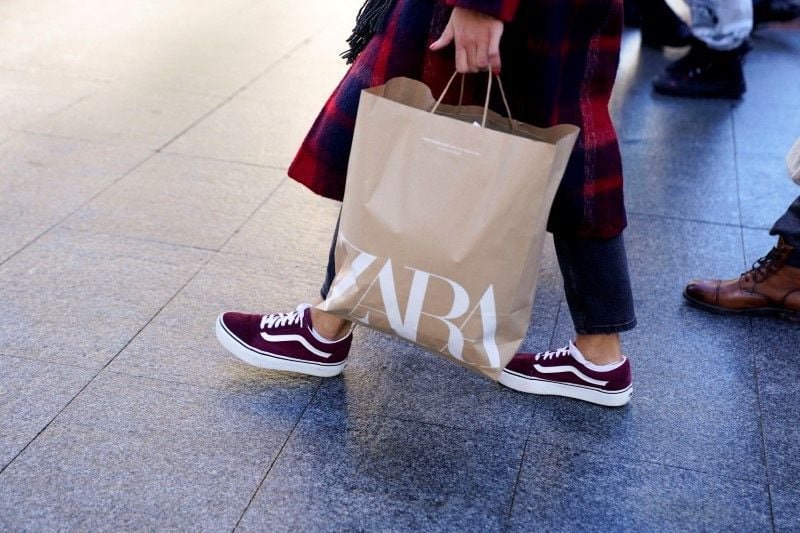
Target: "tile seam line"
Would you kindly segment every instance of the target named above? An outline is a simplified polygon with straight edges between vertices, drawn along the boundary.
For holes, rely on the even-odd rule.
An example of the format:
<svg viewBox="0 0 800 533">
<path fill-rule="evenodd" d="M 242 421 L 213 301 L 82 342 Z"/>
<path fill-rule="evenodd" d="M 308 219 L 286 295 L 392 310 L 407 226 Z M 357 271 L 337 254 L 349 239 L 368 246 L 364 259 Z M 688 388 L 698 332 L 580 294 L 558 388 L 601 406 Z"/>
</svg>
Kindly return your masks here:
<svg viewBox="0 0 800 533">
<path fill-rule="evenodd" d="M 741 189 L 740 171 L 738 163 L 739 156 L 737 148 L 737 140 L 734 104 L 730 104 L 730 124 L 731 134 L 733 141 L 733 158 L 734 176 L 736 188 L 738 220 L 738 225 L 740 236 L 740 240 L 742 252 L 743 266 L 746 267 L 747 260 L 744 236 L 744 232 L 742 226 L 742 212 Z"/>
<path fill-rule="evenodd" d="M 273 165 L 232 159 L 228 159 L 209 156 L 196 154 L 190 154 L 177 151 L 164 150 L 159 153 L 168 156 L 177 156 L 192 159 L 206 161 L 212 161 L 246 166 L 265 169 L 276 170 L 280 170 L 284 171 L 288 170 L 288 166 L 282 165 Z"/>
<path fill-rule="evenodd" d="M 233 91 L 230 95 L 197 119 L 183 130 L 155 150 L 160 153 L 193 128 L 202 122 L 251 86 L 280 64 L 281 62 L 290 57 L 297 51 L 310 43 L 313 38 L 322 33 L 329 25 L 326 24 L 319 26 L 312 32 L 278 58 L 271 63 L 264 69 L 237 89 Z"/>
<path fill-rule="evenodd" d="M 110 84 L 114 82 L 114 80 L 109 78 L 86 76 L 79 74 L 73 74 L 72 71 L 63 71 L 56 67 L 37 66 L 37 73 L 45 73 L 63 77 L 71 81 L 79 81 L 106 84 Z M 2 70 L 26 74 L 30 73 L 29 69 L 20 68 L 9 65 L 3 65 L 0 70 Z"/>
<path fill-rule="evenodd" d="M 195 271 L 174 293 L 150 318 L 94 375 L 36 434 L 23 448 L 0 469 L 0 478 L 6 469 L 14 463 L 31 445 L 45 431 L 49 428 L 52 424 L 98 377 L 161 313 L 208 264 L 217 255 L 212 252 Z M 268 199 L 272 197 L 280 186 L 282 182 L 274 188 L 263 202 L 257 207 L 237 230 L 241 228 Z M 23 249 L 29 246 L 44 234 L 52 230 L 54 226 L 47 230 L 41 235 L 26 245 Z M 131 172 L 156 155 L 153 153 L 133 169 Z M 229 242 L 235 232 L 224 242 Z M 6 262 L 2 261 L 0 266 Z M 224 247 L 224 243 L 220 248 Z"/>
<path fill-rule="evenodd" d="M 0 357 L 3 357 L 11 359 L 16 359 L 24 361 L 42 363 L 55 365 L 61 367 L 73 368 L 90 372 L 97 370 L 96 367 L 81 366 L 76 364 L 52 361 L 44 359 L 22 355 L 12 355 L 4 352 L 0 352 Z"/>
<path fill-rule="evenodd" d="M 740 228 L 743 226 L 735 223 L 731 223 L 705 220 L 685 217 L 674 216 L 640 211 L 627 210 L 628 215 L 640 216 L 654 218 L 664 220 L 669 220 L 687 222 L 717 226 L 721 227 Z M 764 229 L 762 228 L 749 228 L 752 229 Z"/>
<path fill-rule="evenodd" d="M 508 510 L 505 517 L 505 523 L 501 530 L 508 533 L 512 528 L 511 523 L 516 497 L 521 479 L 521 475 L 524 468 L 525 463 L 528 451 L 529 442 L 531 441 L 527 437 L 523 447 L 523 451 L 513 489 Z"/>
<path fill-rule="evenodd" d="M 773 506 L 772 483 L 768 456 L 767 453 L 767 444 L 766 437 L 764 433 L 764 420 L 762 407 L 760 382 L 759 378 L 760 374 L 755 354 L 753 355 L 754 371 L 754 377 L 756 389 L 756 396 L 759 412 L 758 421 L 762 447 L 762 459 L 765 469 L 766 485 L 772 531 L 776 531 L 774 505 Z M 752 334 L 754 326 L 753 320 L 749 318 L 749 326 Z"/>
<path fill-rule="evenodd" d="M 234 236 L 238 234 L 241 230 L 256 214 L 264 205 L 276 195 L 278 191 L 288 179 L 284 178 L 279 181 L 276 184 L 266 196 L 236 228 L 231 233 L 218 248 L 214 250 L 209 261 L 214 258 L 226 254 L 222 250 L 224 249 Z"/>
<path fill-rule="evenodd" d="M 258 260 L 270 259 L 273 256 L 261 253 L 248 252 L 226 251 L 218 251 L 216 255 L 225 256 L 229 256 L 233 258 L 251 258 Z M 298 259 L 293 262 L 298 265 L 319 267 L 319 261 L 312 261 L 309 259 Z"/>
<path fill-rule="evenodd" d="M 760 376 L 760 370 L 755 352 L 752 357 L 753 365 L 753 376 L 755 383 L 756 398 L 758 409 L 758 425 L 762 451 L 761 452 L 761 459 L 765 469 L 765 482 L 767 491 L 769 508 L 770 520 L 773 532 L 776 531 L 774 506 L 773 501 L 773 493 L 772 481 L 770 473 L 769 458 L 767 452 L 767 441 L 764 429 L 764 412 L 762 406 L 762 398 Z M 755 338 L 754 335 L 755 324 L 753 319 L 748 316 L 748 325 L 750 332 L 750 338 Z"/>
<path fill-rule="evenodd" d="M 72 226 L 62 222 L 60 229 L 62 229 L 81 234 L 93 236 L 103 236 L 129 239 L 137 242 L 151 244 L 159 244 L 189 250 L 201 252 L 206 252 L 214 254 L 220 251 L 215 247 L 204 247 L 200 246 L 149 238 L 128 234 L 124 232 L 111 232 L 91 230 Z"/>
<path fill-rule="evenodd" d="M 384 414 L 373 412 L 362 411 L 361 413 L 357 413 L 353 416 L 365 419 L 379 419 L 392 420 L 409 424 L 413 424 L 421 426 L 425 426 L 434 427 L 439 429 L 461 431 L 497 438 L 499 439 L 510 434 L 507 428 L 500 428 L 502 431 L 494 432 L 487 431 L 479 428 L 475 429 L 455 426 L 428 421 Z"/>
<path fill-rule="evenodd" d="M 761 445 L 761 458 L 765 471 L 765 480 L 769 507 L 770 523 L 773 532 L 776 530 L 770 471 L 767 450 L 767 443 L 764 431 L 764 413 L 762 406 L 761 390 L 759 376 L 760 375 L 756 352 L 752 354 L 753 373 L 758 411 L 758 426 Z M 741 189 L 740 171 L 738 163 L 739 155 L 736 131 L 736 115 L 734 107 L 731 103 L 731 127 L 733 139 L 734 162 L 734 173 L 737 191 L 737 205 L 739 213 L 739 227 L 744 268 L 747 268 L 747 250 L 745 241 L 744 228 L 742 221 L 742 212 Z M 755 326 L 753 318 L 748 317 L 748 327 L 750 331 L 750 337 L 753 338 Z"/>
<path fill-rule="evenodd" d="M 764 484 L 766 480 L 765 476 L 759 479 L 750 477 L 736 476 L 721 474 L 717 471 L 704 470 L 676 464 L 640 458 L 636 458 L 626 455 L 604 453 L 599 451 L 580 447 L 571 447 L 558 442 L 554 442 L 540 439 L 531 439 L 532 442 L 576 452 L 593 454 L 608 458 L 622 459 L 630 463 L 661 466 L 668 468 L 672 468 L 690 472 L 708 475 L 720 480 L 745 482 L 755 484 Z"/>
<path fill-rule="evenodd" d="M 147 157 L 103 188 L 31 240 L 6 258 L 0 261 L 0 267 L 56 228 L 60 227 L 66 230 L 89 235 L 103 235 L 113 237 L 123 237 L 143 243 L 167 245 L 189 250 L 208 252 L 212 253 L 212 258 L 221 253 L 226 254 L 221 251 L 230 240 L 254 215 L 276 192 L 283 184 L 286 178 L 281 179 L 265 198 L 232 233 L 218 248 L 209 248 L 148 238 L 122 233 L 112 233 L 76 228 L 64 223 L 76 213 L 85 207 L 123 179 L 135 171 L 157 155 L 157 152 L 151 152 Z M 200 269 L 206 266 L 205 262 Z"/>
<path fill-rule="evenodd" d="M 146 157 L 112 181 L 74 209 L 55 222 L 53 224 L 16 251 L 0 262 L 0 268 L 17 255 L 31 246 L 64 222 L 77 212 L 82 209 L 123 179 L 128 176 L 156 156 L 156 152 L 150 152 Z"/>
<path fill-rule="evenodd" d="M 464 431 L 499 438 L 509 435 L 508 428 L 499 428 L 496 432 L 444 424 L 430 421 L 410 418 L 372 411 L 364 410 L 353 414 L 356 418 L 393 420 L 405 423 L 434 427 L 447 430 Z M 221 393 L 245 396 L 260 397 L 259 393 L 231 390 L 194 382 L 168 379 L 133 373 L 129 371 L 107 369 L 106 373 L 127 377 L 154 381 L 158 382 L 184 386 Z M 308 405 L 313 409 L 314 405 Z M 532 425 L 532 418 L 529 427 Z"/>
<path fill-rule="evenodd" d="M 95 91 L 93 91 L 88 93 L 57 109 L 52 111 L 45 114 L 44 117 L 48 118 L 53 117 L 58 114 L 66 111 L 76 106 L 82 102 L 86 100 L 95 94 Z M 36 120 L 26 123 L 22 126 L 23 129 L 32 126 Z"/>
<path fill-rule="evenodd" d="M 528 450 L 531 440 L 530 436 L 532 431 L 535 412 L 536 408 L 534 404 L 530 417 L 523 447 L 523 451 L 513 489 L 508 511 L 505 518 L 505 525 L 502 529 L 507 532 L 511 530 L 511 521 L 522 472 L 524 468 Z M 556 315 L 553 324 L 549 341 L 548 346 L 552 346 L 558 326 L 560 315 L 565 301 L 562 296 L 556 309 Z"/>
<path fill-rule="evenodd" d="M 241 523 L 267 479 L 282 453 L 308 409 L 315 399 L 322 385 L 322 380 L 320 380 L 316 388 L 292 427 L 274 457 L 261 480 L 255 489 L 231 531 L 233 533 L 239 528 Z"/>
<path fill-rule="evenodd" d="M 72 141 L 93 144 L 97 146 L 112 147 L 133 150 L 138 149 L 152 152 L 156 151 L 144 144 L 114 142 L 75 136 L 66 135 L 48 132 L 37 131 L 24 128 L 10 128 L 10 131 L 19 134 Z"/>
<path fill-rule="evenodd" d="M 1 478 L 6 469 L 12 465 L 38 438 L 43 432 L 47 430 L 58 417 L 73 403 L 122 352 L 142 333 L 163 310 L 166 306 L 174 300 L 177 296 L 197 275 L 208 263 L 214 256 L 210 254 L 207 259 L 159 309 L 105 364 L 92 377 L 42 428 L 16 455 L 0 470 L 0 476 Z"/>
<path fill-rule="evenodd" d="M 194 382 L 168 379 L 133 373 L 126 371 L 107 369 L 105 373 L 125 377 L 152 381 L 165 384 L 178 385 L 193 388 L 199 390 L 232 395 L 259 398 L 263 396 L 259 393 L 227 389 Z"/>
</svg>

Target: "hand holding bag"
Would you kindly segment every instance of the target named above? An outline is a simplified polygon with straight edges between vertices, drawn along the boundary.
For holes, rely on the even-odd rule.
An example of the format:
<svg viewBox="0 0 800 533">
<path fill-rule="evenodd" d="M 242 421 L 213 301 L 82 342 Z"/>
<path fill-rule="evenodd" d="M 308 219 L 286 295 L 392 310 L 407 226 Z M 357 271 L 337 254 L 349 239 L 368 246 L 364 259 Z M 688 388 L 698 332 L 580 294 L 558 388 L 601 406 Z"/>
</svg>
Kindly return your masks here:
<svg viewBox="0 0 800 533">
<path fill-rule="evenodd" d="M 579 130 L 570 124 L 541 129 L 488 110 L 491 74 L 484 107 L 440 104 L 456 75 L 436 102 L 427 86 L 415 80 L 398 77 L 361 94 L 349 164 L 336 251 L 337 273 L 327 299 L 317 308 L 408 340 L 495 379 L 514 355 L 528 330 L 549 211 Z"/>
</svg>

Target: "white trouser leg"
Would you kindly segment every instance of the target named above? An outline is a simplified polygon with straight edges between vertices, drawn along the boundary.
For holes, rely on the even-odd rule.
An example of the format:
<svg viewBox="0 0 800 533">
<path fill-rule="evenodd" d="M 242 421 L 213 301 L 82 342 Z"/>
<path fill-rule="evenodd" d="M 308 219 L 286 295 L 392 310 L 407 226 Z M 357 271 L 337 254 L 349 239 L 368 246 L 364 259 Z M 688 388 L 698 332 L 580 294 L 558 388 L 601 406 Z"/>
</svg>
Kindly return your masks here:
<svg viewBox="0 0 800 533">
<path fill-rule="evenodd" d="M 752 31 L 753 23 L 753 17 L 752 0 L 689 0 L 688 2 L 691 12 L 691 28 L 694 36 L 708 45 L 712 49 L 724 51 L 731 50 L 740 46 Z"/>
</svg>

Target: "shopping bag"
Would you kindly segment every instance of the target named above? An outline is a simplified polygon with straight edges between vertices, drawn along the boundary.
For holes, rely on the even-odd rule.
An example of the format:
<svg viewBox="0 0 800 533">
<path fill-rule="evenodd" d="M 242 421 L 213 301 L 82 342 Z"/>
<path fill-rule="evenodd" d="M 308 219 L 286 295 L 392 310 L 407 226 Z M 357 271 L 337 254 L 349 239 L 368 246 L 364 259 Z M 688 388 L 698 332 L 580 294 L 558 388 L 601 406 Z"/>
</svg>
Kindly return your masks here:
<svg viewBox="0 0 800 533">
<path fill-rule="evenodd" d="M 487 110 L 492 81 L 490 74 L 485 106 L 447 106 L 435 101 L 428 86 L 412 79 L 396 78 L 361 93 L 334 258 L 337 272 L 326 300 L 317 308 L 355 322 L 404 338 L 496 380 L 517 350 L 529 326 L 549 210 L 579 130 L 575 125 L 561 125 L 543 130 Z"/>
</svg>

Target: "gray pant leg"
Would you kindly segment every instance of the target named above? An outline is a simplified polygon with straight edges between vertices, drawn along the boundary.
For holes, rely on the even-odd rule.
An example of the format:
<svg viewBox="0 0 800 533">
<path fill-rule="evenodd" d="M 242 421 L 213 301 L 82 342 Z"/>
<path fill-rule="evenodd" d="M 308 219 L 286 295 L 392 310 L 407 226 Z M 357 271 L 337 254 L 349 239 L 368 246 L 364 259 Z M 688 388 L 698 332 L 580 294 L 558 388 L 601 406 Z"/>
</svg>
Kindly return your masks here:
<svg viewBox="0 0 800 533">
<path fill-rule="evenodd" d="M 753 17 L 752 0 L 688 0 L 691 13 L 691 26 L 692 32 L 696 38 L 704 42 L 708 47 L 716 50 L 725 51 L 735 49 L 743 43 L 752 31 L 753 23 Z"/>
<path fill-rule="evenodd" d="M 770 231 L 770 235 L 780 235 L 786 243 L 792 246 L 794 250 L 787 261 L 788 264 L 800 268 L 800 197 L 797 197 L 787 210 L 775 223 Z"/>
</svg>

